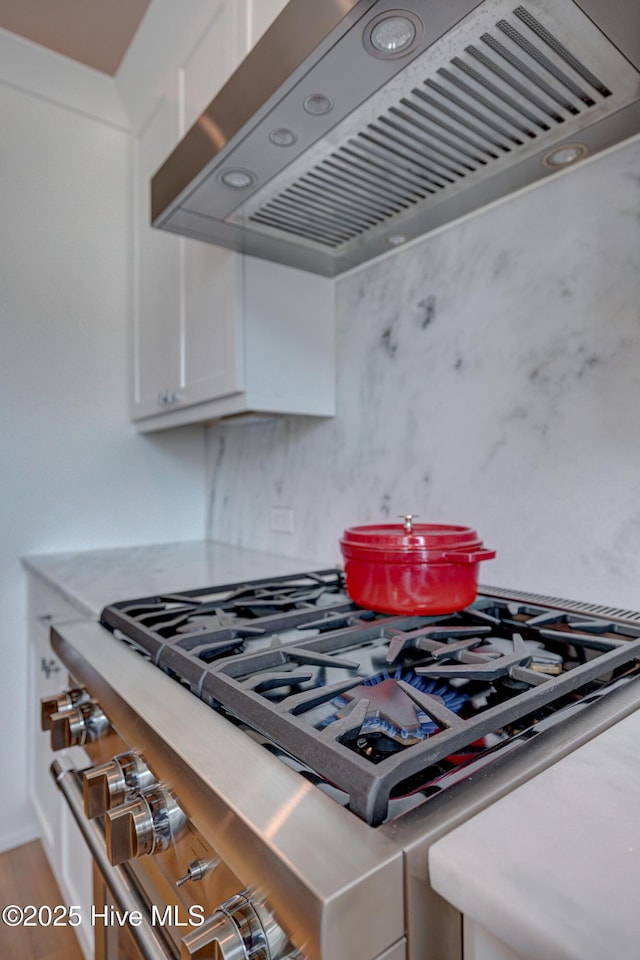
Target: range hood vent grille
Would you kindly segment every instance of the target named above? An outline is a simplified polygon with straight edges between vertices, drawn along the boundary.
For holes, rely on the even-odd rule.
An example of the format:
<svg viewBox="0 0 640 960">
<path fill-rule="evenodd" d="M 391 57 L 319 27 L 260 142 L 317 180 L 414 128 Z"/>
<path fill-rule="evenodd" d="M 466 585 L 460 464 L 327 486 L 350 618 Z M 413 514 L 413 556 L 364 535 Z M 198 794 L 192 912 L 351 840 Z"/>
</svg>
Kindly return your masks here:
<svg viewBox="0 0 640 960">
<path fill-rule="evenodd" d="M 348 138 L 345 143 L 249 215 L 250 222 L 337 250 L 372 228 L 389 222 L 411 208 L 427 201 L 471 176 L 489 175 L 493 164 L 545 137 L 552 144 L 563 124 L 582 115 L 611 97 L 611 89 L 524 6 L 517 6 L 511 18 L 498 20 L 493 31 L 485 33 L 438 69 L 374 120 Z"/>
<path fill-rule="evenodd" d="M 593 155 L 640 133 L 640 4 L 634 0 L 479 0 L 289 0 L 278 18 L 154 176 L 152 186 L 152 222 L 161 228 L 332 277 L 531 185 L 576 160 Z M 417 28 L 413 47 L 388 59 L 372 54 L 371 33 L 386 16 L 396 16 L 401 9 Z M 316 112 L 307 106 L 317 99 L 330 107 Z"/>
</svg>

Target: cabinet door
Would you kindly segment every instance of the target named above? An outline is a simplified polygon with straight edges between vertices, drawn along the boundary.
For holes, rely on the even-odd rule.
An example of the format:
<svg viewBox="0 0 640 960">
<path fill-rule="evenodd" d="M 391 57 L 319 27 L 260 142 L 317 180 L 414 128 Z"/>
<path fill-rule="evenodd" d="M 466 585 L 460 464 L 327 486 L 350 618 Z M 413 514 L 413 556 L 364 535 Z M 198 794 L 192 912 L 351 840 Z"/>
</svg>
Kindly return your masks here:
<svg viewBox="0 0 640 960">
<path fill-rule="evenodd" d="M 181 91 L 180 132 L 181 137 L 192 126 L 226 82 L 247 53 L 248 34 L 245 4 L 236 0 L 211 0 L 209 20 L 199 34 L 197 41 L 184 57 L 179 68 L 179 86 Z"/>
<path fill-rule="evenodd" d="M 135 232 L 134 243 L 136 267 L 134 317 L 134 382 L 133 417 L 146 416 L 162 412 L 165 395 L 176 390 L 180 381 L 180 360 L 181 338 L 180 322 L 181 252 L 184 240 L 150 226 L 150 179 L 178 140 L 177 104 L 164 99 L 159 104 L 135 144 Z"/>
<path fill-rule="evenodd" d="M 28 603 L 30 683 L 30 750 L 29 773 L 30 795 L 40 826 L 43 845 L 63 898 L 67 904 L 80 906 L 83 922 L 76 931 L 86 958 L 93 956 L 93 931 L 89 922 L 91 902 L 91 857 L 77 826 L 50 774 L 50 766 L 55 755 L 51 749 L 49 731 L 40 730 L 40 698 L 59 694 L 68 688 L 68 675 L 63 665 L 51 650 L 49 636 L 51 626 L 57 622 L 79 618 L 79 612 L 45 584 L 30 575 L 28 583 Z M 63 752 L 63 760 L 80 769 L 88 765 L 89 759 L 83 749 L 75 747 Z"/>
<path fill-rule="evenodd" d="M 41 829 L 41 838 L 55 874 L 59 878 L 62 866 L 61 833 L 62 800 L 49 772 L 49 768 L 54 756 L 51 750 L 49 732 L 40 730 L 40 699 L 49 696 L 53 696 L 61 692 L 66 686 L 66 673 L 60 661 L 53 655 L 49 646 L 46 621 L 39 622 L 35 620 L 29 623 L 30 642 L 29 667 L 31 690 L 31 700 L 29 711 L 32 733 L 30 767 L 30 795 Z"/>
<path fill-rule="evenodd" d="M 184 246 L 182 324 L 182 360 L 180 391 L 183 404 L 199 403 L 243 390 L 241 257 L 231 251 L 193 240 L 186 240 Z M 244 5 L 233 0 L 217 0 L 212 6 L 210 19 L 198 42 L 184 59 L 180 72 L 181 110 L 183 132 L 189 128 L 234 71 L 246 52 L 246 23 Z"/>
<path fill-rule="evenodd" d="M 287 4 L 288 0 L 248 0 L 249 12 L 248 16 L 249 24 L 249 44 L 253 46 Z"/>
<path fill-rule="evenodd" d="M 52 779 L 49 768 L 55 756 L 51 749 L 49 731 L 40 730 L 40 702 L 42 698 L 59 694 L 68 688 L 68 675 L 63 665 L 52 651 L 49 641 L 50 628 L 54 623 L 80 617 L 77 610 L 47 586 L 30 576 L 28 583 L 28 615 L 30 692 L 29 715 L 30 742 L 29 781 L 30 796 L 41 827 L 43 841 L 54 872 L 59 882 L 63 879 L 63 844 L 62 828 L 63 820 L 61 795 Z M 79 747 L 64 752 L 71 763 L 82 767 L 87 764 L 87 755 Z"/>
<path fill-rule="evenodd" d="M 180 394 L 184 405 L 204 402 L 241 391 L 244 387 L 242 336 L 243 327 L 242 294 L 242 258 L 233 252 L 196 241 L 186 240 L 184 254 L 184 299 Z"/>
</svg>

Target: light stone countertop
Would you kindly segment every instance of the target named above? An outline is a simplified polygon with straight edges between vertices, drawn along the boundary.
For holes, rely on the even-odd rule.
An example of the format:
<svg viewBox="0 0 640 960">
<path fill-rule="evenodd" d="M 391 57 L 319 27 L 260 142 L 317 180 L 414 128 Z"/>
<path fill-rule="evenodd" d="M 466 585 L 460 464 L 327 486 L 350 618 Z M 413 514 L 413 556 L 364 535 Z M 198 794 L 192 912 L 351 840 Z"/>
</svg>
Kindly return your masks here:
<svg viewBox="0 0 640 960">
<path fill-rule="evenodd" d="M 640 768 L 637 757 L 640 738 L 640 710 L 624 719 L 435 843 L 430 850 L 429 865 L 432 886 L 447 900 L 527 960 L 638 960 L 640 949 Z"/>
<path fill-rule="evenodd" d="M 158 592 L 196 589 L 213 585 L 330 568 L 333 564 L 257 551 L 209 540 L 191 541 L 30 556 L 23 557 L 22 564 L 28 571 L 38 576 L 87 617 L 97 618 L 105 604 L 152 595 Z"/>
</svg>

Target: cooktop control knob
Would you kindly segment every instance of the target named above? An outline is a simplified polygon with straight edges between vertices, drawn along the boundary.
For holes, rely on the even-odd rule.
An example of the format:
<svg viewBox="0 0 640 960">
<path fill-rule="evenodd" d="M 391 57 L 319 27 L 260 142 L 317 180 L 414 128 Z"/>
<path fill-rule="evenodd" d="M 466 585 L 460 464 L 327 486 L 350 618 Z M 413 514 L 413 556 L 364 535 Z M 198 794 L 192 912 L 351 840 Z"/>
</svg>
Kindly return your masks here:
<svg viewBox="0 0 640 960">
<path fill-rule="evenodd" d="M 74 688 L 62 693 L 41 698 L 41 729 L 44 731 L 49 730 L 51 726 L 51 718 L 53 714 L 67 712 L 74 708 L 78 703 L 85 702 L 89 697 L 87 691 L 82 688 Z"/>
<path fill-rule="evenodd" d="M 105 835 L 107 854 L 111 864 L 115 866 L 130 860 L 165 850 L 181 831 L 186 821 L 185 815 L 169 790 L 163 785 L 157 784 L 142 791 L 139 795 L 105 812 Z"/>
<path fill-rule="evenodd" d="M 244 893 L 228 900 L 201 926 L 182 939 L 181 946 L 181 960 L 204 960 L 213 956 L 222 960 L 279 960 L 299 956 L 295 951 L 291 953 L 291 947 L 284 933 L 267 909 Z"/>
<path fill-rule="evenodd" d="M 52 714 L 50 723 L 51 739 L 51 746 L 53 750 L 57 750 L 93 742 L 103 736 L 109 727 L 109 722 L 101 708 L 96 703 L 81 703 L 71 709 Z"/>
<path fill-rule="evenodd" d="M 141 791 L 155 783 L 155 778 L 140 756 L 134 752 L 127 752 L 116 756 L 110 761 L 83 772 L 83 792 L 85 812 L 89 819 L 104 815 L 109 810 L 125 802 L 133 794 Z"/>
</svg>

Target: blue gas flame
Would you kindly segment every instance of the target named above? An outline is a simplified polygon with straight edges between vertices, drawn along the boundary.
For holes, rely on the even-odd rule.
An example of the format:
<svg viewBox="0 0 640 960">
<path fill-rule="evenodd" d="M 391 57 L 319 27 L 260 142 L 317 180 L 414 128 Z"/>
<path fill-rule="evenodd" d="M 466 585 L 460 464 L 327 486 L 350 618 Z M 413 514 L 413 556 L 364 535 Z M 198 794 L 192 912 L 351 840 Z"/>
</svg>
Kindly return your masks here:
<svg viewBox="0 0 640 960">
<path fill-rule="evenodd" d="M 444 681 L 433 680 L 420 676 L 410 669 L 399 667 L 394 671 L 384 671 L 363 681 L 362 686 L 374 686 L 386 680 L 401 680 L 423 693 L 439 697 L 447 708 L 455 713 L 460 713 L 464 705 L 469 699 L 467 695 Z M 364 735 L 368 733 L 385 734 L 396 740 L 424 740 L 441 729 L 416 703 L 416 716 L 417 726 L 410 729 L 401 728 L 384 718 L 376 716 L 365 719 L 360 728 L 360 734 Z M 353 702 L 345 696 L 332 699 L 332 704 L 335 708 L 335 714 L 322 721 L 319 728 L 325 728 L 338 719 L 338 712 Z"/>
</svg>

